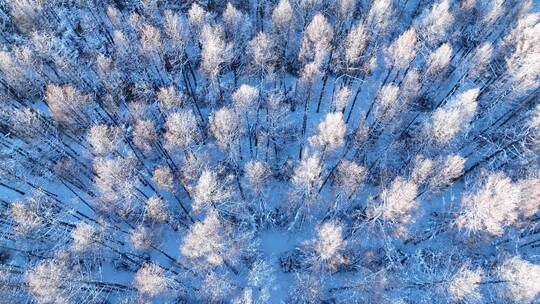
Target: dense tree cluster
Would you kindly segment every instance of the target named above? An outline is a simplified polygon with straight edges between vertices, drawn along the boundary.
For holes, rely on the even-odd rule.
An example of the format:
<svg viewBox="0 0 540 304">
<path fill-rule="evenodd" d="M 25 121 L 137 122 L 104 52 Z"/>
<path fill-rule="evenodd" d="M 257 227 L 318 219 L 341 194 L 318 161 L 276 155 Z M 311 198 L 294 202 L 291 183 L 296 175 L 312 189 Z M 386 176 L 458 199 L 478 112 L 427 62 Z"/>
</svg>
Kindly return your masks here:
<svg viewBox="0 0 540 304">
<path fill-rule="evenodd" d="M 535 0 L 109 0 L 103 1 L 1 0 L 0 15 L 0 303 L 538 303 L 540 297 L 540 3 Z"/>
</svg>

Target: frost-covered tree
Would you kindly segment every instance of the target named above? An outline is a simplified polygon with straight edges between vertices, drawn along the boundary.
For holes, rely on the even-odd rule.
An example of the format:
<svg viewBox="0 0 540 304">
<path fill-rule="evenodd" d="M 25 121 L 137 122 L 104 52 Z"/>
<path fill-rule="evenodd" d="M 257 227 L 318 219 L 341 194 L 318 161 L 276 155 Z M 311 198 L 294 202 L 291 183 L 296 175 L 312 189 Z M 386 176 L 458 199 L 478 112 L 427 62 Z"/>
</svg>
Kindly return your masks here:
<svg viewBox="0 0 540 304">
<path fill-rule="evenodd" d="M 288 299 L 292 302 L 299 303 L 313 303 L 320 302 L 321 298 L 322 288 L 321 279 L 317 276 L 309 274 L 297 274 L 295 278 L 294 285 L 289 291 Z"/>
<path fill-rule="evenodd" d="M 204 170 L 200 176 L 194 189 L 193 206 L 194 211 L 198 212 L 208 208 L 216 208 L 226 202 L 226 200 L 230 198 L 232 194 L 225 183 L 221 180 L 219 180 L 217 175 L 214 171 Z"/>
<path fill-rule="evenodd" d="M 46 98 L 47 104 L 56 122 L 62 126 L 66 126 L 72 130 L 80 130 L 79 127 L 87 127 L 92 121 L 92 115 L 91 111 L 92 101 L 90 96 L 83 94 L 73 87 L 68 85 L 63 86 L 51 85 L 46 86 Z"/>
<path fill-rule="evenodd" d="M 533 64 L 538 58 L 537 48 L 539 43 L 536 38 L 539 31 L 538 22 L 539 17 L 537 13 L 535 14 L 528 14 L 519 20 L 517 25 L 505 38 L 501 43 L 501 48 L 506 56 L 509 52 L 509 56 L 504 59 L 508 68 L 508 73 L 512 78 L 508 81 L 504 80 L 498 83 L 501 87 L 494 91 L 497 93 L 508 92 L 510 86 L 513 88 L 509 90 L 514 92 L 510 98 L 518 98 L 538 87 L 538 65 Z"/>
<path fill-rule="evenodd" d="M 336 169 L 335 177 L 335 181 L 337 186 L 346 199 L 350 199 L 354 194 L 359 192 L 359 189 L 364 181 L 366 173 L 366 169 L 353 161 L 345 160 L 340 162 Z"/>
<path fill-rule="evenodd" d="M 248 135 L 250 152 L 252 153 L 254 143 L 257 131 L 256 129 L 258 124 L 258 116 L 254 118 L 256 121 L 252 123 L 254 116 L 259 113 L 259 99 L 260 94 L 258 89 L 252 86 L 246 84 L 242 84 L 237 90 L 233 92 L 232 97 L 233 104 L 237 113 L 243 113 L 244 124 L 246 125 L 246 130 L 248 130 Z"/>
<path fill-rule="evenodd" d="M 406 102 L 410 102 L 414 100 L 419 95 L 420 89 L 420 76 L 418 70 L 410 69 L 407 73 L 403 79 L 402 84 L 400 88 L 401 95 L 405 100 Z"/>
<path fill-rule="evenodd" d="M 294 16 L 293 15 L 293 8 L 288 0 L 280 0 L 272 12 L 271 18 L 274 26 L 277 32 L 284 30 L 287 31 L 289 30 L 292 24 Z"/>
<path fill-rule="evenodd" d="M 344 53 L 345 59 L 347 64 L 354 66 L 360 62 L 365 50 L 368 45 L 369 39 L 369 35 L 366 31 L 363 25 L 359 23 L 354 27 L 351 30 L 348 34 L 345 41 L 345 49 Z"/>
<path fill-rule="evenodd" d="M 258 161 L 251 161 L 246 164 L 245 169 L 246 175 L 249 181 L 249 183 L 255 193 L 260 194 L 265 186 L 268 182 L 271 177 L 271 172 L 269 167 L 264 162 Z"/>
<path fill-rule="evenodd" d="M 94 249 L 93 247 L 95 242 L 99 241 L 101 237 L 95 226 L 85 223 L 79 223 L 71 232 L 71 236 L 73 240 L 73 249 L 78 252 L 90 251 Z"/>
<path fill-rule="evenodd" d="M 471 89 L 462 93 L 446 103 L 444 106 L 438 109 L 433 112 L 431 121 L 427 125 L 427 130 L 429 138 L 436 143 L 442 144 L 446 144 L 453 140 L 459 133 L 467 131 L 477 109 L 477 97 L 479 94 L 479 89 Z"/>
<path fill-rule="evenodd" d="M 136 146 L 143 151 L 148 152 L 152 149 L 152 146 L 156 141 L 158 137 L 155 124 L 153 120 L 146 120 L 142 119 L 137 121 L 136 121 L 134 126 L 133 133 L 133 141 Z"/>
<path fill-rule="evenodd" d="M 243 12 L 239 10 L 230 2 L 228 2 L 224 11 L 223 10 L 222 18 L 227 36 L 232 38 L 236 43 L 238 45 L 243 44 L 249 34 L 250 29 L 250 25 L 249 21 Z"/>
<path fill-rule="evenodd" d="M 325 222 L 317 228 L 318 237 L 315 243 L 315 249 L 317 253 L 317 257 L 328 267 L 333 268 L 342 263 L 344 258 L 342 252 L 347 242 L 343 239 L 342 232 L 343 228 L 339 222 Z"/>
<path fill-rule="evenodd" d="M 335 15 L 336 15 L 340 23 L 347 23 L 352 18 L 354 13 L 356 9 L 356 2 L 352 0 L 339 0 L 341 1 L 336 1 L 334 4 Z"/>
<path fill-rule="evenodd" d="M 448 66 L 451 58 L 452 52 L 452 48 L 450 44 L 446 43 L 435 50 L 428 56 L 426 66 L 426 75 L 435 75 L 444 73 Z"/>
<path fill-rule="evenodd" d="M 448 186 L 452 184 L 455 179 L 461 176 L 464 170 L 464 166 L 466 159 L 460 156 L 456 155 L 449 155 L 443 159 L 439 160 L 432 170 L 433 170 L 433 174 L 429 177 L 429 187 L 434 190 L 441 190 Z"/>
<path fill-rule="evenodd" d="M 470 233 L 485 233 L 489 235 L 502 235 L 506 227 L 515 223 L 518 218 L 518 207 L 520 196 L 519 188 L 507 177 L 501 173 L 490 173 L 482 181 L 476 191 L 465 195 L 462 199 L 462 204 L 461 213 L 457 219 L 457 226 Z"/>
<path fill-rule="evenodd" d="M 175 188 L 174 180 L 174 176 L 170 168 L 163 166 L 159 166 L 154 169 L 152 176 L 154 181 L 158 187 L 172 192 Z"/>
<path fill-rule="evenodd" d="M 39 215 L 39 205 L 36 205 L 34 200 L 30 200 L 25 203 L 21 201 L 16 201 L 12 203 L 10 207 L 10 211 L 14 221 L 16 222 L 16 228 L 19 233 L 29 233 L 43 226 L 45 223 L 43 215 Z"/>
<path fill-rule="evenodd" d="M 189 110 L 182 110 L 169 114 L 165 123 L 166 133 L 164 134 L 167 145 L 174 149 L 185 150 L 189 149 L 189 148 L 200 140 L 201 136 L 199 128 L 197 124 L 197 120 L 192 110 L 188 109 Z"/>
<path fill-rule="evenodd" d="M 170 46 L 174 57 L 183 57 L 188 41 L 188 35 L 186 25 L 179 14 L 173 12 L 167 9 L 164 13 L 165 24 L 164 25 L 164 31 L 167 37 L 170 41 Z M 181 58 L 176 58 L 173 60 L 181 60 Z"/>
<path fill-rule="evenodd" d="M 339 89 L 335 95 L 334 100 L 334 104 L 336 112 L 343 112 L 348 103 L 350 95 L 351 95 L 351 90 L 349 87 L 345 86 Z"/>
<path fill-rule="evenodd" d="M 224 274 L 220 274 L 212 271 L 205 278 L 203 284 L 204 288 L 203 293 L 210 301 L 215 302 L 222 302 L 226 300 L 230 299 L 231 295 L 234 290 L 234 286 L 231 280 L 228 276 Z"/>
<path fill-rule="evenodd" d="M 67 303 L 72 300 L 70 297 L 70 293 L 73 289 L 73 285 L 70 285 L 70 280 L 75 278 L 70 273 L 65 262 L 59 259 L 51 259 L 43 261 L 34 267 L 28 270 L 26 274 L 26 282 L 28 285 L 31 292 L 39 303 Z"/>
<path fill-rule="evenodd" d="M 396 67 L 399 69 L 403 69 L 407 68 L 416 55 L 417 34 L 414 28 L 411 28 L 401 34 L 385 51 L 385 63 L 387 67 Z"/>
<path fill-rule="evenodd" d="M 168 110 L 174 109 L 184 104 L 184 99 L 180 92 L 173 86 L 165 87 L 160 88 L 156 95 L 160 103 L 160 107 L 165 111 L 170 111 Z"/>
<path fill-rule="evenodd" d="M 325 118 L 318 126 L 318 133 L 308 139 L 310 143 L 313 147 L 321 147 L 325 150 L 333 150 L 340 146 L 344 144 L 344 138 L 346 130 L 346 125 L 343 119 L 343 114 L 340 112 L 333 113 L 329 113 Z"/>
<path fill-rule="evenodd" d="M 429 179 L 433 172 L 434 163 L 432 159 L 427 158 L 423 155 L 416 155 L 414 162 L 412 171 L 410 175 L 412 180 L 418 183 L 423 183 Z"/>
<path fill-rule="evenodd" d="M 140 42 L 143 51 L 146 56 L 150 57 L 155 56 L 159 56 L 162 51 L 163 45 L 161 41 L 161 34 L 160 29 L 150 24 L 146 23 L 143 26 L 140 37 Z"/>
<path fill-rule="evenodd" d="M 159 295 L 165 292 L 170 287 L 171 283 L 168 279 L 165 274 L 165 270 L 159 266 L 155 264 L 150 263 L 146 263 L 137 271 L 134 277 L 134 284 L 136 287 L 138 292 L 144 295 L 147 295 L 151 297 Z"/>
<path fill-rule="evenodd" d="M 481 77 L 485 73 L 492 58 L 493 54 L 493 47 L 491 43 L 487 42 L 479 46 L 476 49 L 470 66 L 468 72 L 471 77 Z"/>
<path fill-rule="evenodd" d="M 136 181 L 134 178 L 134 160 L 131 158 L 125 159 L 120 157 L 110 158 L 99 157 L 95 159 L 93 164 L 96 175 L 94 183 L 100 194 L 100 199 L 105 203 L 99 206 L 107 210 L 113 210 L 116 203 L 124 207 L 118 210 L 121 214 L 127 214 L 134 208 L 133 204 L 136 196 L 135 189 Z"/>
<path fill-rule="evenodd" d="M 321 171 L 321 167 L 320 160 L 318 156 L 314 154 L 302 160 L 298 166 L 295 169 L 291 179 L 293 183 L 303 195 L 309 197 L 315 194 L 315 193 L 322 184 Z"/>
<path fill-rule="evenodd" d="M 241 156 L 241 146 L 239 142 L 240 135 L 242 134 L 243 130 L 237 115 L 234 111 L 225 107 L 215 112 L 214 112 L 210 120 L 209 130 L 215 138 L 221 150 L 226 152 L 234 156 Z M 236 144 L 237 149 L 234 148 Z"/>
<path fill-rule="evenodd" d="M 394 13 L 395 7 L 394 9 L 393 1 L 389 0 L 373 1 L 367 14 L 366 20 L 368 24 L 371 31 L 377 34 L 384 36 L 387 32 Z"/>
<path fill-rule="evenodd" d="M 484 276 L 482 269 L 471 269 L 467 266 L 463 266 L 454 274 L 448 283 L 447 289 L 451 300 L 456 302 L 463 301 L 475 302 L 479 302 L 482 298 L 479 288 Z"/>
<path fill-rule="evenodd" d="M 254 286 L 253 290 L 258 290 L 258 299 L 262 301 L 268 301 L 272 294 L 270 293 L 277 289 L 276 282 L 276 278 L 275 271 L 274 267 L 263 260 L 258 260 L 254 262 L 248 276 L 248 281 L 250 285 Z"/>
<path fill-rule="evenodd" d="M 22 59 L 29 56 L 25 53 L 29 50 L 14 48 L 12 52 L 4 51 L 0 52 L 0 70 L 2 73 L 4 81 L 15 91 L 14 93 L 22 96 L 33 97 L 32 95 L 42 90 L 34 86 L 42 83 L 35 71 L 23 60 L 19 60 L 18 58 L 23 57 Z"/>
<path fill-rule="evenodd" d="M 232 97 L 233 102 L 240 112 L 245 112 L 249 113 L 254 111 L 256 108 L 256 102 L 259 96 L 259 90 L 252 86 L 246 84 L 242 84 L 237 90 L 233 92 Z"/>
<path fill-rule="evenodd" d="M 537 299 L 540 292 L 540 284 L 536 278 L 540 275 L 540 265 L 532 263 L 517 256 L 505 260 L 503 264 L 497 269 L 497 275 L 504 283 L 501 289 L 502 296 L 504 300 L 513 301 L 517 303 L 528 303 Z"/>
<path fill-rule="evenodd" d="M 202 46 L 201 55 L 201 70 L 211 81 L 216 82 L 223 68 L 229 64 L 233 57 L 233 45 L 225 41 L 223 29 L 219 26 L 205 25 L 202 29 L 200 34 L 199 41 Z"/>
<path fill-rule="evenodd" d="M 408 224 L 414 221 L 414 212 L 418 205 L 417 195 L 418 191 L 416 184 L 401 177 L 396 177 L 388 187 L 383 189 L 379 194 L 379 203 L 372 206 L 372 217 L 376 219 L 379 218 L 385 222 L 395 227 L 398 234 L 402 234 L 406 233 L 404 225 Z"/>
<path fill-rule="evenodd" d="M 203 221 L 197 222 L 192 225 L 181 246 L 181 254 L 198 263 L 201 267 L 206 268 L 217 265 L 233 263 L 237 257 L 237 250 L 229 239 L 219 218 L 217 212 L 213 210 L 209 210 Z"/>
<path fill-rule="evenodd" d="M 110 92 L 115 92 L 121 87 L 122 75 L 118 70 L 112 58 L 107 56 L 103 54 L 98 54 L 96 57 L 96 72 L 104 87 Z"/>
<path fill-rule="evenodd" d="M 266 75 L 272 75 L 274 71 L 276 63 L 278 59 L 276 55 L 276 48 L 275 43 L 271 36 L 263 32 L 259 32 L 253 39 L 249 41 L 249 53 L 253 64 L 252 69 L 263 78 Z"/>
<path fill-rule="evenodd" d="M 208 20 L 209 16 L 208 12 L 200 5 L 196 2 L 193 2 L 190 7 L 187 14 L 188 16 L 188 20 L 190 25 L 196 34 L 203 26 Z"/>
<path fill-rule="evenodd" d="M 419 35 L 427 45 L 434 45 L 443 40 L 452 28 L 454 21 L 454 17 L 451 8 L 452 0 L 442 0 L 437 2 L 429 8 L 426 8 L 422 14 L 415 21 L 415 26 Z"/>
<path fill-rule="evenodd" d="M 526 218 L 534 216 L 540 208 L 540 179 L 533 177 L 520 180 L 517 184 L 520 188 L 521 194 L 521 201 L 518 207 L 522 217 Z"/>
<path fill-rule="evenodd" d="M 160 198 L 154 195 L 145 201 L 145 215 L 148 220 L 158 223 L 163 222 L 167 220 L 169 216 L 167 208 L 164 201 Z"/>
<path fill-rule="evenodd" d="M 143 226 L 138 226 L 130 232 L 130 241 L 135 249 L 142 250 L 146 250 L 150 249 L 153 244 L 154 239 L 151 231 Z"/>
<path fill-rule="evenodd" d="M 399 97 L 399 87 L 392 85 L 386 85 L 381 87 L 379 91 L 375 100 L 374 108 L 373 112 L 376 119 L 381 122 L 386 122 L 393 118 L 397 113 L 403 106 L 403 101 Z"/>
<path fill-rule="evenodd" d="M 315 15 L 305 30 L 303 36 L 301 47 L 299 53 L 299 59 L 305 62 L 310 62 L 312 61 L 321 64 L 324 58 L 331 50 L 331 42 L 333 38 L 334 32 L 332 27 L 323 15 L 319 13 Z"/>
</svg>

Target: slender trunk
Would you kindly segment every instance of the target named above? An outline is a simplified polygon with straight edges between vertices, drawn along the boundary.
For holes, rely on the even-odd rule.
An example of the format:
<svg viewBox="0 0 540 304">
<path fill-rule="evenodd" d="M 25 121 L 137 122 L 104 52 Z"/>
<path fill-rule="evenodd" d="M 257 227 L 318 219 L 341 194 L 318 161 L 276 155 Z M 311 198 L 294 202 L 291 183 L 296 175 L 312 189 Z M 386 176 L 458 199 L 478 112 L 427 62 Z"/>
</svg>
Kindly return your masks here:
<svg viewBox="0 0 540 304">
<path fill-rule="evenodd" d="M 359 84 L 359 86 L 355 95 L 351 106 L 349 110 L 349 112 L 347 116 L 346 123 L 348 124 L 355 106 L 357 99 L 358 96 L 361 91 L 361 84 Z"/>
<path fill-rule="evenodd" d="M 302 125 L 302 131 L 301 136 L 302 134 L 302 140 L 299 151 L 299 160 L 303 159 L 302 158 L 302 154 L 304 145 L 305 134 L 307 125 L 307 117 L 309 101 L 310 98 L 311 90 L 312 83 L 310 82 L 308 89 L 307 96 L 305 100 L 304 107 L 304 111 Z"/>
</svg>

